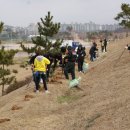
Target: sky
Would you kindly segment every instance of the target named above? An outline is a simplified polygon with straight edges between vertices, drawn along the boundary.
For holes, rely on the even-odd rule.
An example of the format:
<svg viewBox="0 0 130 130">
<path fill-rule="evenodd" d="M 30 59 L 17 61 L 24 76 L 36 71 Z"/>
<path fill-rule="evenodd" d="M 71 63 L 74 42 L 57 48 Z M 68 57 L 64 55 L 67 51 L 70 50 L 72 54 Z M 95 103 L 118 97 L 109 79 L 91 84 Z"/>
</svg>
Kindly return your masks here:
<svg viewBox="0 0 130 130">
<path fill-rule="evenodd" d="M 40 17 L 45 18 L 46 15 L 49 10 L 53 16 L 53 21 L 55 22 L 66 23 L 68 24 L 73 22 L 74 23 L 87 23 L 91 21 L 97 24 L 113 24 L 118 22 L 114 20 L 114 18 L 121 10 L 120 8 L 122 3 L 126 3 L 130 4 L 130 0 L 0 0 L 0 5 L 1 3 L 0 10 L 0 21 L 4 22 L 6 24 L 4 25 L 18 26 L 25 27 L 27 26 L 31 23 L 35 23 L 40 22 Z"/>
</svg>

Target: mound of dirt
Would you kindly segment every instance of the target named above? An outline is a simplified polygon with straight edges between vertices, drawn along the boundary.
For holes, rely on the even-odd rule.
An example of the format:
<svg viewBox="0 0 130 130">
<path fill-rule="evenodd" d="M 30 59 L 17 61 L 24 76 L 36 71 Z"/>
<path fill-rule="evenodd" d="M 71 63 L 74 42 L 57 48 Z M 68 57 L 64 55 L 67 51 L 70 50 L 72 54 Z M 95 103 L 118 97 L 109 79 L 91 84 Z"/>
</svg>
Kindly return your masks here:
<svg viewBox="0 0 130 130">
<path fill-rule="evenodd" d="M 13 105 L 11 109 L 12 110 L 18 110 L 23 108 L 17 105 Z"/>
<path fill-rule="evenodd" d="M 5 122 L 10 121 L 10 119 L 6 118 L 2 119 L 0 119 L 0 123 L 4 123 Z"/>
</svg>

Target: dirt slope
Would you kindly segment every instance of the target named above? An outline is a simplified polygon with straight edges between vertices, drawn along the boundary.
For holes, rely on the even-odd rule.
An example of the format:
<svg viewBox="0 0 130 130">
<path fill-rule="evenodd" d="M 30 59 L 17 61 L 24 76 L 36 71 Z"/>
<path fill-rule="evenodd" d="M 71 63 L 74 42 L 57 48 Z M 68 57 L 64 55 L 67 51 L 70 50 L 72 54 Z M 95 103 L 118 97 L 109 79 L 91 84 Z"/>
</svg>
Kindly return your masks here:
<svg viewBox="0 0 130 130">
<path fill-rule="evenodd" d="M 61 78 L 62 83 L 52 84 L 48 84 L 49 89 L 52 93 L 47 95 L 42 92 L 38 94 L 33 93 L 34 84 L 32 82 L 27 89 L 26 86 L 20 89 L 5 96 L 0 98 L 0 130 L 130 130 L 130 76 L 130 55 L 126 49 L 120 59 L 119 58 L 123 51 L 125 44 L 130 42 L 130 38 L 114 42 L 109 44 L 108 52 L 101 55 L 98 60 L 90 64 L 90 70 L 85 74 L 77 73 L 77 77 L 80 75 L 82 78 L 80 86 L 82 90 L 76 89 L 68 89 L 68 81 Z"/>
</svg>

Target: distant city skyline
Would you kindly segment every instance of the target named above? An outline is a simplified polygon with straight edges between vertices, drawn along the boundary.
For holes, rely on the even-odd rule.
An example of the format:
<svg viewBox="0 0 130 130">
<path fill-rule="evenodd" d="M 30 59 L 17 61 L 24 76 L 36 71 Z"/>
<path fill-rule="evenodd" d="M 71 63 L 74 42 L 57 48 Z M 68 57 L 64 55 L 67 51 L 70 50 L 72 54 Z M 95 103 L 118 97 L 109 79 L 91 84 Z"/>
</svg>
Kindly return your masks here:
<svg viewBox="0 0 130 130">
<path fill-rule="evenodd" d="M 0 0 L 1 5 L 2 5 L 0 9 L 0 21 L 2 21 L 7 25 L 14 26 L 27 27 L 30 23 L 34 23 L 37 24 L 37 22 L 40 22 L 40 17 L 44 18 L 49 10 L 54 17 L 53 21 L 56 22 L 60 22 L 61 24 L 66 23 L 66 24 L 77 23 L 88 23 L 91 21 L 97 24 L 103 25 L 104 24 L 117 24 L 118 22 L 114 20 L 114 17 L 121 11 L 120 7 L 122 3 L 126 3 L 130 4 L 130 0 L 107 0 L 109 1 L 101 0 L 54 0 L 56 1 L 50 0 L 4 0 Z"/>
<path fill-rule="evenodd" d="M 104 25 L 97 24 L 93 22 L 88 22 L 90 23 L 77 23 L 65 24 L 61 24 L 59 32 L 64 32 L 68 31 L 67 29 L 70 25 L 72 28 L 73 32 L 93 32 L 97 31 L 95 32 L 100 31 L 114 31 L 120 28 L 121 28 L 121 26 L 117 24 L 102 24 Z M 5 25 L 4 30 L 5 31 L 9 31 L 9 32 L 11 31 L 15 33 L 16 32 L 21 32 L 21 31 L 25 33 L 25 36 L 28 32 L 29 35 L 38 35 L 38 25 L 33 23 L 30 24 L 26 27 L 13 26 Z"/>
<path fill-rule="evenodd" d="M 62 26 L 64 25 L 68 26 L 77 25 L 75 24 L 80 25 L 91 24 L 95 24 L 100 26 L 107 25 L 117 25 L 115 26 L 119 25 L 120 26 L 118 23 L 106 24 L 98 24 L 92 21 L 88 21 L 90 22 L 83 22 L 85 23 L 77 22 L 65 23 L 66 22 L 60 23 Z M 19 26 L 15 25 L 17 26 L 14 25 L 4 24 L 5 26 L 16 27 L 26 28 L 30 26 L 37 26 L 38 28 L 38 24 L 36 23 L 30 23 L 26 26 Z"/>
</svg>

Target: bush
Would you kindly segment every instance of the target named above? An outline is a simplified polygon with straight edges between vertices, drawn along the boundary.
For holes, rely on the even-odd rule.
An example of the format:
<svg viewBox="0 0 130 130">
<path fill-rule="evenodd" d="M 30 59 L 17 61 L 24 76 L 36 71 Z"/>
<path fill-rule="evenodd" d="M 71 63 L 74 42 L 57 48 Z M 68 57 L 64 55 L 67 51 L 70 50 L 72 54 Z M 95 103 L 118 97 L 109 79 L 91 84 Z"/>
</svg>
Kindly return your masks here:
<svg viewBox="0 0 130 130">
<path fill-rule="evenodd" d="M 28 65 L 28 61 L 26 61 L 20 64 L 21 69 L 22 68 L 26 68 Z"/>
<path fill-rule="evenodd" d="M 14 69 L 11 71 L 14 73 L 18 73 L 18 71 Z"/>
<path fill-rule="evenodd" d="M 25 68 L 25 65 L 23 64 L 20 65 L 21 68 Z"/>
</svg>

